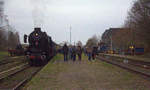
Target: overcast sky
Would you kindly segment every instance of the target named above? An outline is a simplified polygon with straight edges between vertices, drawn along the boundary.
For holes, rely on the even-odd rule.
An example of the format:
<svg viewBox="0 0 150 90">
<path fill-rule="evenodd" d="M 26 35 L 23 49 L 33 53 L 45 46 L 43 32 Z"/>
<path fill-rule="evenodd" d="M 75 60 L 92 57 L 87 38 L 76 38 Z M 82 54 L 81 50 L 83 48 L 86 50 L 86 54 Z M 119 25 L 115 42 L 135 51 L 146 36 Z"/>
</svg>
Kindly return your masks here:
<svg viewBox="0 0 150 90">
<path fill-rule="evenodd" d="M 34 26 L 38 26 L 42 27 L 42 30 L 47 32 L 53 39 L 55 41 L 58 43 L 65 41 L 69 41 L 69 30 L 70 24 L 72 27 L 72 44 L 75 40 L 76 43 L 78 40 L 83 41 L 84 45 L 88 38 L 89 38 L 96 34 L 97 35 L 102 35 L 103 32 L 107 29 L 111 27 L 120 27 L 124 22 L 127 16 L 127 13 L 131 7 L 133 0 L 6 0 L 5 7 L 5 14 L 7 15 L 11 25 L 16 28 L 16 29 L 20 34 L 22 40 L 23 34 L 28 34 L 32 31 Z"/>
</svg>

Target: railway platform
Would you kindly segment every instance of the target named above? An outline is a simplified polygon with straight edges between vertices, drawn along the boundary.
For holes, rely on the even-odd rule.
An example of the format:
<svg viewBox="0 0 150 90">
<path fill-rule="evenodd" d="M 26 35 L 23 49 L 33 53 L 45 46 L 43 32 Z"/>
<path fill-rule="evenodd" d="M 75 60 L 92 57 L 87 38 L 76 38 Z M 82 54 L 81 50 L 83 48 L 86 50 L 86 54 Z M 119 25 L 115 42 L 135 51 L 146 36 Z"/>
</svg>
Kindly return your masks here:
<svg viewBox="0 0 150 90">
<path fill-rule="evenodd" d="M 83 56 L 83 57 L 81 62 L 77 60 L 74 62 L 70 60 L 68 62 L 64 62 L 63 59 L 62 55 L 56 55 L 53 60 L 46 65 L 36 76 L 32 78 L 32 80 L 28 83 L 26 85 L 23 89 L 24 90 L 149 90 L 150 86 L 150 81 L 143 78 L 138 75 L 127 71 L 118 67 L 99 60 L 88 61 L 86 56 Z"/>
</svg>

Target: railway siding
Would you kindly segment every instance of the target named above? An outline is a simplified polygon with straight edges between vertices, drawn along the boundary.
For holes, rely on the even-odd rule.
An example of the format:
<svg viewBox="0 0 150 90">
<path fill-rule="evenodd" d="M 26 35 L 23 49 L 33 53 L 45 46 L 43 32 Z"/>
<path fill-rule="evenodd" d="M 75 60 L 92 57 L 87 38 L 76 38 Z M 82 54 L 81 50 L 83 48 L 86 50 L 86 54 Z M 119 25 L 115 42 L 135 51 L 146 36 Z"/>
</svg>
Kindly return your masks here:
<svg viewBox="0 0 150 90">
<path fill-rule="evenodd" d="M 134 68 L 132 69 L 138 71 L 148 74 L 150 77 L 150 71 L 149 73 L 150 65 L 150 61 L 145 61 L 141 59 L 138 59 L 138 61 L 135 57 L 134 59 L 131 55 L 130 57 L 132 57 L 132 59 L 122 55 L 117 55 L 113 54 L 115 55 L 109 54 L 99 54 L 98 58 L 99 57 L 100 57 L 106 61 L 114 63 L 112 62 L 116 63 L 120 64 L 119 63 L 124 65 L 124 67 L 126 67 L 131 68 L 129 67 Z"/>
<path fill-rule="evenodd" d="M 134 65 L 127 63 L 119 62 L 115 60 L 110 60 L 103 57 L 97 57 L 97 59 L 101 60 L 114 65 L 118 66 L 127 70 L 132 71 L 141 75 L 143 75 L 149 78 L 150 77 L 150 74 L 149 69 L 138 67 L 140 66 L 136 66 L 133 64 Z M 150 80 L 150 79 L 149 79 L 149 80 Z"/>
<path fill-rule="evenodd" d="M 75 62 L 70 61 L 68 62 L 63 62 L 63 58 L 61 55 L 57 55 L 53 60 L 55 62 L 51 62 L 44 67 L 28 84 L 24 87 L 24 90 L 149 90 L 150 86 L 149 87 L 150 83 L 149 81 L 142 78 L 138 75 L 131 73 L 123 69 L 119 68 L 116 66 L 97 60 L 90 62 L 86 59 L 88 58 L 84 56 L 82 62 L 77 61 Z"/>
<path fill-rule="evenodd" d="M 145 62 L 149 62 L 150 64 L 150 58 L 145 58 L 134 56 L 125 55 L 111 54 L 100 54 L 98 55 L 104 56 L 108 56 L 116 58 L 122 58 L 132 60 L 136 60 Z"/>
</svg>

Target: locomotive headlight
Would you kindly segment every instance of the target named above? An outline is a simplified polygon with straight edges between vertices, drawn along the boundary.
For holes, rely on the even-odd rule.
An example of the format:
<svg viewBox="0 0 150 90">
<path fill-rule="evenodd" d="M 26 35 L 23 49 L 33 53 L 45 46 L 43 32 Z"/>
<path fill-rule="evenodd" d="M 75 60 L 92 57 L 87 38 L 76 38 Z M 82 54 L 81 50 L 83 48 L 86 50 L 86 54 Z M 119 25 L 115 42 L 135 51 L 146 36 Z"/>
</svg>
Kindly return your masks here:
<svg viewBox="0 0 150 90">
<path fill-rule="evenodd" d="M 38 33 L 34 34 L 37 36 L 38 36 Z"/>
</svg>

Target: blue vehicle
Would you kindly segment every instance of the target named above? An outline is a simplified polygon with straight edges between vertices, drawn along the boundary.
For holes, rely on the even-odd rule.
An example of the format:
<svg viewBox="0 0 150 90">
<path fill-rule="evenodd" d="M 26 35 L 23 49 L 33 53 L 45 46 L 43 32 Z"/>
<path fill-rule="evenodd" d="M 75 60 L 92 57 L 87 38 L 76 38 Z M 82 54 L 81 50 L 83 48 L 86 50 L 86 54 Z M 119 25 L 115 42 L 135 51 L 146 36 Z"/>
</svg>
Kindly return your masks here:
<svg viewBox="0 0 150 90">
<path fill-rule="evenodd" d="M 107 46 L 103 45 L 104 46 L 100 46 L 98 49 L 98 52 L 101 53 L 103 53 L 107 51 Z"/>
</svg>

